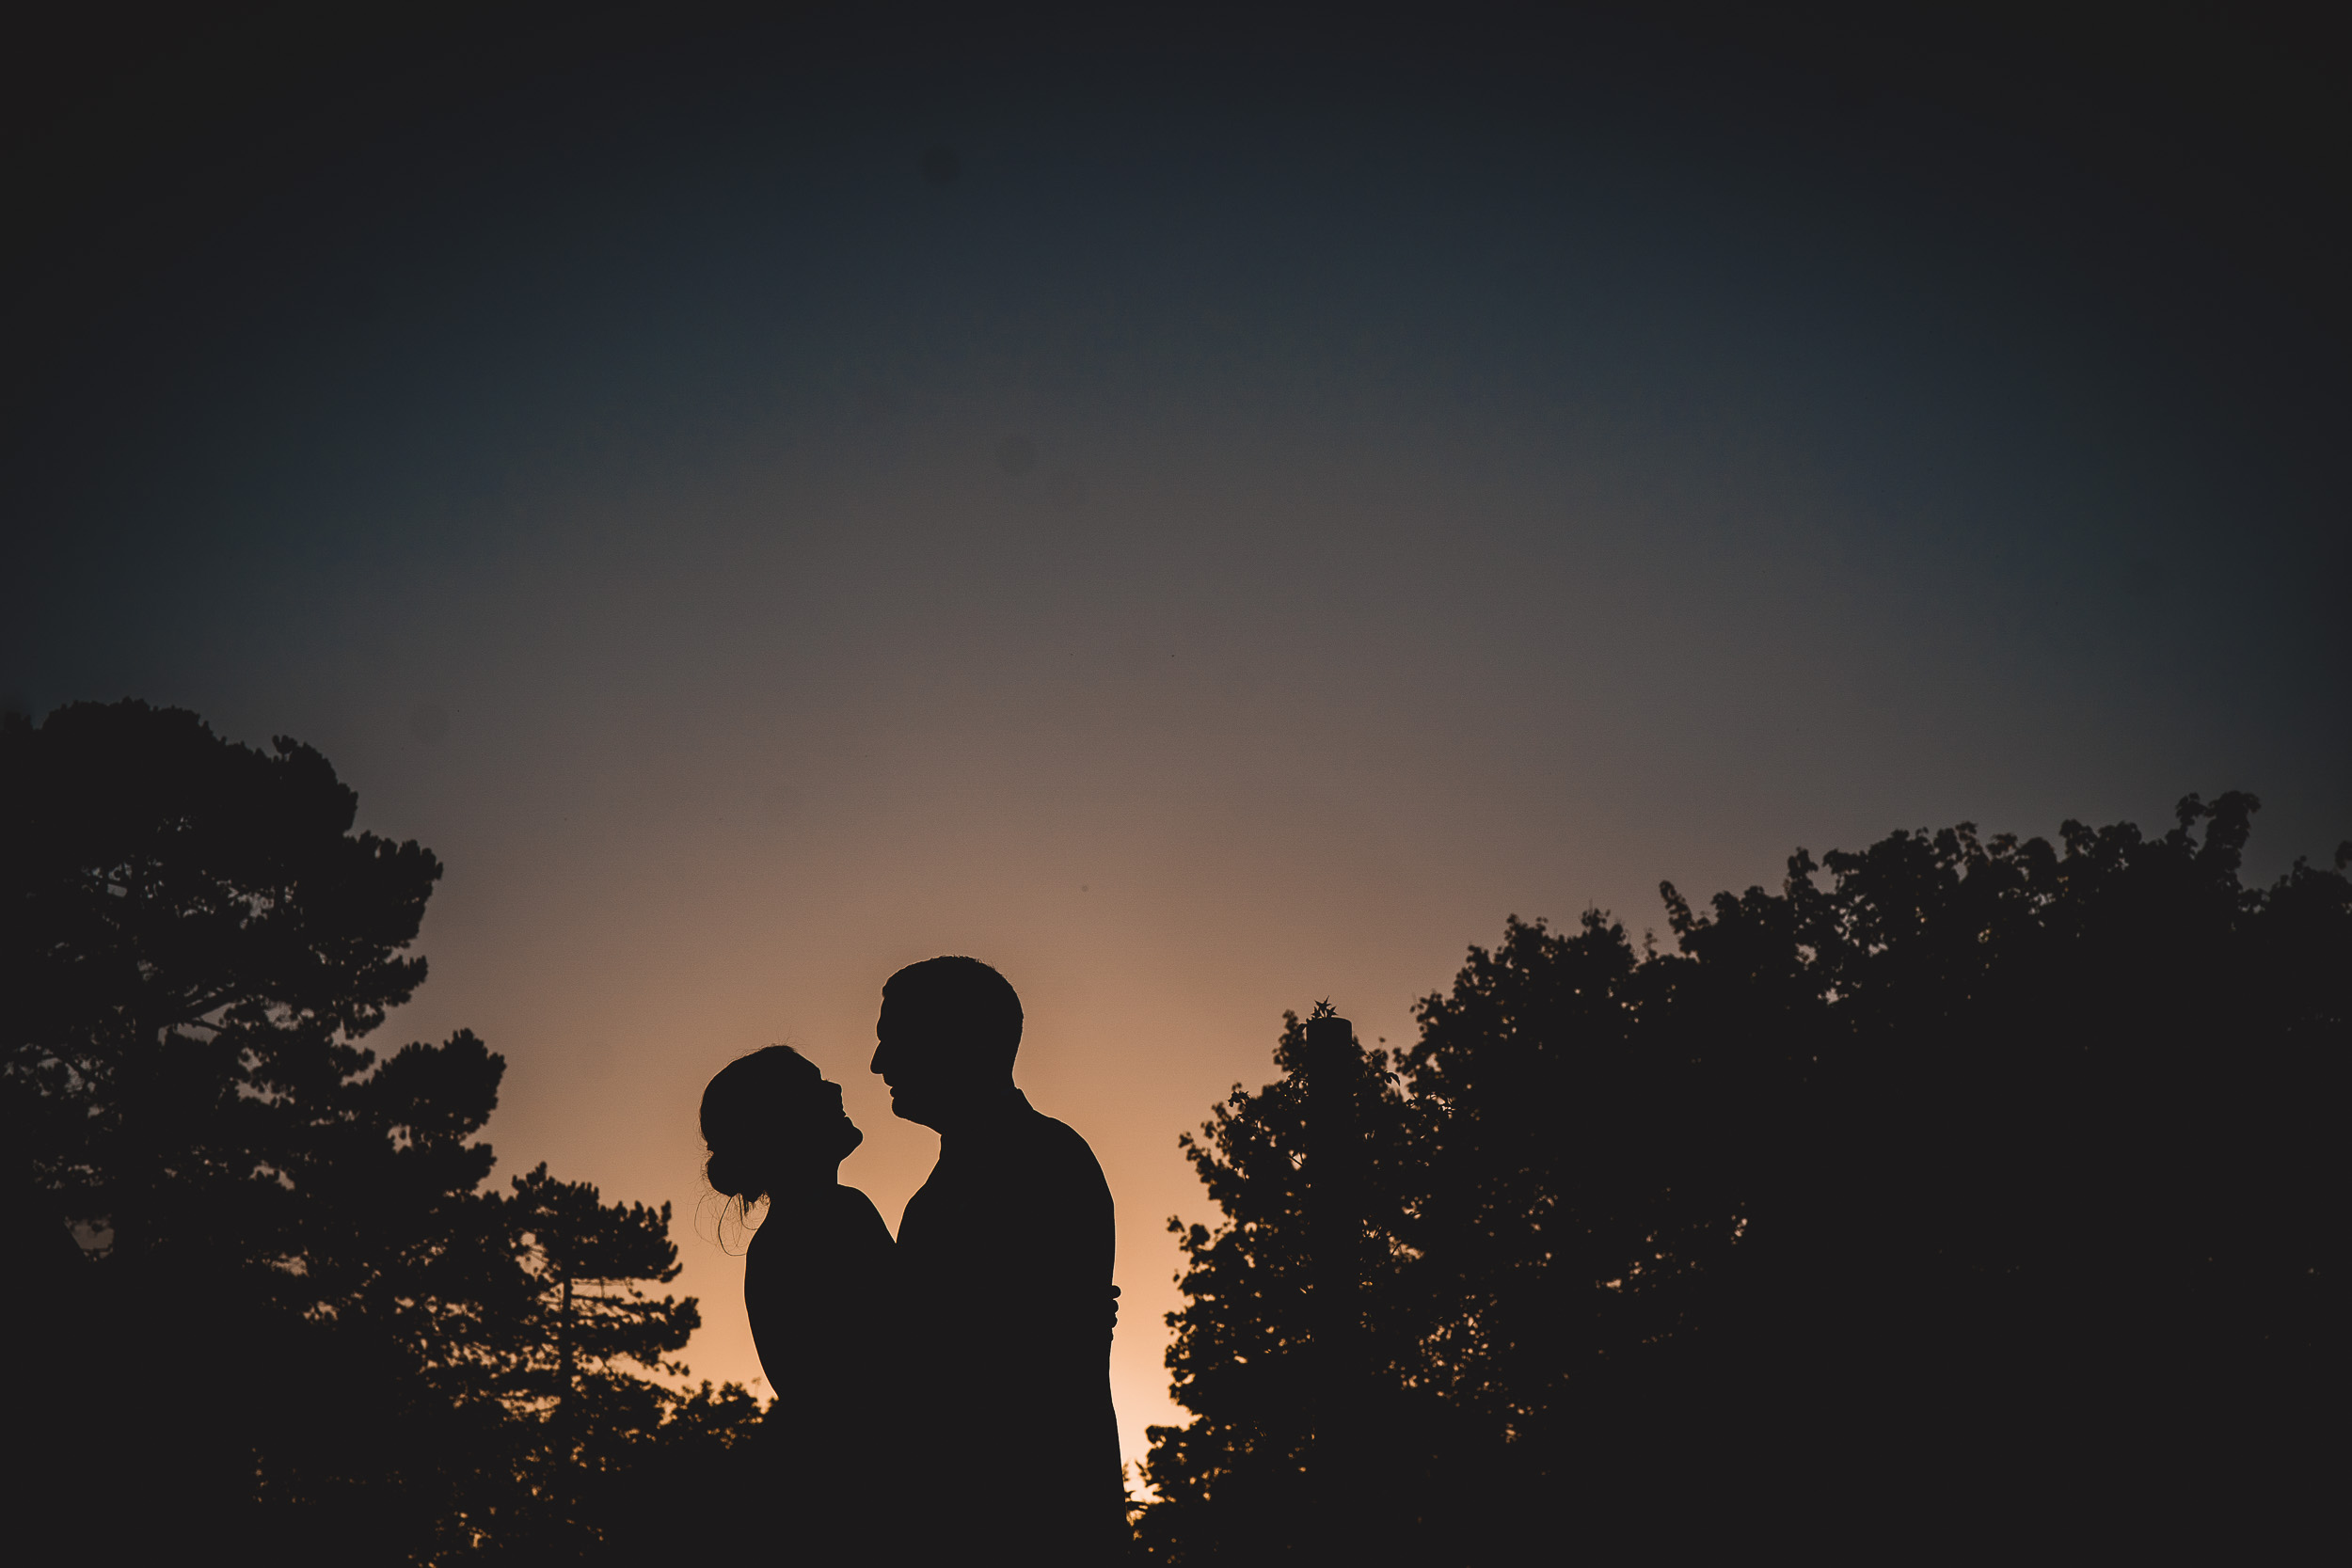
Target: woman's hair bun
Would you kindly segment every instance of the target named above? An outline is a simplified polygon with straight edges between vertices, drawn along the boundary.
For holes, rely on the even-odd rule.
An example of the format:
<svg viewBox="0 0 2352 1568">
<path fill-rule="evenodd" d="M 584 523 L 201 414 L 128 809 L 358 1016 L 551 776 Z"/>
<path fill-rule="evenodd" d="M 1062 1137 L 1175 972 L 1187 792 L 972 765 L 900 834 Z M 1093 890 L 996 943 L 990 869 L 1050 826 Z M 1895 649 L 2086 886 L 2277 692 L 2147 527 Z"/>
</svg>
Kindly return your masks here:
<svg viewBox="0 0 2352 1568">
<path fill-rule="evenodd" d="M 787 1046 L 771 1046 L 732 1062 L 709 1081 L 701 1102 L 699 1120 L 704 1141 L 711 1152 L 705 1167 L 706 1180 L 716 1194 L 740 1199 L 747 1207 L 768 1196 L 750 1152 L 762 1148 L 762 1135 L 778 1101 L 819 1088 L 824 1081 L 818 1068 Z"/>
<path fill-rule="evenodd" d="M 748 1173 L 739 1169 L 739 1162 L 722 1151 L 713 1151 L 706 1164 L 706 1179 L 712 1189 L 722 1196 L 739 1198 L 748 1205 L 763 1195 L 749 1190 L 752 1184 Z"/>
</svg>

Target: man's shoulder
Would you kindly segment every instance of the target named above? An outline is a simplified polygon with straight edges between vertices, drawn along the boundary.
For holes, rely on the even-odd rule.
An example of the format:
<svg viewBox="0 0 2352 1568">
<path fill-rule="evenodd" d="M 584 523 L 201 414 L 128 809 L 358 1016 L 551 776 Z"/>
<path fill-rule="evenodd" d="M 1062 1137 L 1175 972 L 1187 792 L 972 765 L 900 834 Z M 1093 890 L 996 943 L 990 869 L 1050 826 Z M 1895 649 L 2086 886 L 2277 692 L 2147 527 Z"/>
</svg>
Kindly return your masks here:
<svg viewBox="0 0 2352 1568">
<path fill-rule="evenodd" d="M 1022 1120 L 1020 1138 L 1031 1158 L 1071 1176 L 1089 1175 L 1098 1181 L 1104 1180 L 1102 1167 L 1089 1144 L 1076 1130 L 1056 1117 L 1028 1107 Z"/>
</svg>

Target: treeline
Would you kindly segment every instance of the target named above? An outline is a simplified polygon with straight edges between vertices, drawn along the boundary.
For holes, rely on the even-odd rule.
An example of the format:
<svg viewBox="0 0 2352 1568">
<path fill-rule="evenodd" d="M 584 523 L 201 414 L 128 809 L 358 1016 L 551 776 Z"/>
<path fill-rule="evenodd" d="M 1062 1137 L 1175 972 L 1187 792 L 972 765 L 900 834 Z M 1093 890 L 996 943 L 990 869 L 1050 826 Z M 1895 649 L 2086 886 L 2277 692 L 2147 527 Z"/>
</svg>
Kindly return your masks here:
<svg viewBox="0 0 2352 1568">
<path fill-rule="evenodd" d="M 2254 799 L 2186 800 L 2166 833 L 2066 824 L 2058 845 L 1953 829 L 1790 862 L 1784 884 L 1695 906 L 1663 886 L 1671 951 L 1595 912 L 1568 931 L 1517 921 L 1420 1006 L 1417 1041 L 1338 1057 L 1362 1132 L 1349 1286 L 1319 1274 L 1305 1025 L 1287 1019 L 1271 1085 L 1234 1093 L 1187 1148 L 1221 1223 L 1175 1227 L 1186 1266 L 1168 1364 L 1191 1424 L 1153 1430 L 1142 1548 L 1168 1563 L 1689 1557 L 1772 1545 L 1840 1558 L 2163 1545 L 2242 1557 L 2312 1519 L 2326 1490 L 2344 1244 L 2337 1064 L 2352 1042 L 2352 844 L 2263 888 L 2240 880 Z M 660 1291 L 678 1272 L 669 1215 L 535 1170 L 499 1183 L 484 1142 L 504 1064 L 470 1033 L 378 1053 L 362 1043 L 425 977 L 412 942 L 440 866 L 425 849 L 353 832 L 357 800 L 316 752 L 282 738 L 266 753 L 220 740 L 195 715 L 127 703 L 0 719 L 0 1097 L 14 1184 L 3 1333 L 21 1364 L 10 1541 L 39 1560 L 145 1561 L 199 1552 L 257 1562 L 650 1560 L 757 1508 L 723 1460 L 761 1414 L 740 1386 L 678 1392 L 696 1304 Z M 1352 1333 L 1345 1443 L 1316 1442 L 1333 1363 L 1315 1335 L 1336 1322 Z"/>
<path fill-rule="evenodd" d="M 2243 1556 L 2316 1524 L 2326 1495 L 2344 1249 L 2341 1065 L 2352 1041 L 2352 844 L 2261 889 L 2239 879 L 2255 799 L 2185 800 L 2169 832 L 2065 823 L 2058 845 L 1975 832 L 1899 832 L 1860 852 L 1793 856 L 1780 890 L 1718 895 L 1705 910 L 1661 887 L 1676 950 L 1659 953 L 1598 912 L 1569 931 L 1517 921 L 1419 1007 L 1415 1044 L 1349 1053 L 1365 1164 L 1352 1319 L 1372 1369 L 1347 1402 L 1359 1477 L 1317 1469 L 1317 1282 L 1304 1027 L 1287 1018 L 1271 1085 L 1232 1095 L 1186 1148 L 1223 1221 L 1174 1227 L 1186 1262 L 1168 1364 L 1191 1425 L 1153 1429 L 1143 1537 L 1156 1560 L 1179 1563 L 1327 1560 L 1335 1550 L 1418 1563 L 1491 1563 L 1523 1556 L 1682 1559 L 1770 1547 L 1874 1561 L 1982 1551 L 2115 1553 L 2131 1544 Z"/>
<path fill-rule="evenodd" d="M 614 1202 L 539 1168 L 493 1185 L 493 1151 L 477 1138 L 496 1104 L 504 1062 L 469 1032 L 378 1054 L 360 1043 L 425 979 L 424 960 L 405 956 L 441 867 L 421 847 L 352 832 L 357 799 L 315 751 L 281 738 L 268 754 L 221 740 L 192 714 L 128 702 L 0 719 L 0 822 L 5 822 L 1 1100 L 10 1147 L 15 1270 L 4 1329 L 24 1366 L 11 1539 L 42 1561 L 148 1561 L 191 1553 L 253 1561 L 575 1560 L 642 1530 L 674 1479 L 706 1465 L 756 1420 L 759 1407 L 739 1386 L 675 1392 L 697 1304 L 655 1291 L 678 1273 L 669 1209 Z"/>
</svg>

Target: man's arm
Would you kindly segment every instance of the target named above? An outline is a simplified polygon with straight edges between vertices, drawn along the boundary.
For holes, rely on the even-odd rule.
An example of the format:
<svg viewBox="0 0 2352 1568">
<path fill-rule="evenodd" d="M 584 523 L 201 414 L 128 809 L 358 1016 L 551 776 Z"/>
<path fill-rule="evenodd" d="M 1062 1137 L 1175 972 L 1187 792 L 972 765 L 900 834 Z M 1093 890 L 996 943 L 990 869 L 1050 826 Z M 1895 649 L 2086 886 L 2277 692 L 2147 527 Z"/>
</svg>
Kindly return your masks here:
<svg viewBox="0 0 2352 1568">
<path fill-rule="evenodd" d="M 1043 1124 L 1023 1175 L 1019 1220 L 1008 1227 L 1004 1282 L 1026 1321 L 1014 1332 L 1036 1354 L 1083 1365 L 1105 1355 L 1115 1311 L 1112 1279 L 1116 1246 L 1114 1203 L 1099 1164 L 1082 1137 L 1060 1122 L 1040 1117 Z"/>
</svg>

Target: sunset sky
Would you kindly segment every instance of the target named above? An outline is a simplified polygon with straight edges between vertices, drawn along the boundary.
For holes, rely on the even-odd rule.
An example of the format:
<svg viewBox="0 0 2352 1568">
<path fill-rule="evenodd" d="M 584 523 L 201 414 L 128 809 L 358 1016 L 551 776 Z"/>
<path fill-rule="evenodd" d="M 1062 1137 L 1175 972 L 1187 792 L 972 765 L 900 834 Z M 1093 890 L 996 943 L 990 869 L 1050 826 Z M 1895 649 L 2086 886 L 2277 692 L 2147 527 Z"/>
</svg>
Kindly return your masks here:
<svg viewBox="0 0 2352 1568">
<path fill-rule="evenodd" d="M 432 979 L 373 1044 L 474 1029 L 511 1064 L 491 1139 L 504 1178 L 542 1161 L 616 1197 L 675 1203 L 698 1378 L 761 1375 L 699 1170 L 698 1094 L 731 1056 L 787 1041 L 837 1078 L 868 1141 L 844 1169 L 894 1225 L 937 1149 L 866 1071 L 881 982 L 904 962 L 967 952 L 1002 969 L 1028 1008 L 1018 1082 L 1093 1144 L 1118 1199 L 1123 1309 L 1113 1376 L 1129 1458 L 1169 1405 L 1160 1316 L 1177 1304 L 1168 1215 L 1214 1219 L 1175 1143 L 1232 1085 L 1265 1082 L 1281 1013 L 1329 997 L 1367 1038 L 1409 1039 L 1409 1008 L 1515 914 L 1570 920 L 1589 905 L 1661 930 L 1661 878 L 1694 895 L 1777 879 L 1785 857 L 1952 821 L 2051 835 L 2064 817 L 2164 826 L 2184 792 L 2256 791 L 2258 876 L 2352 837 L 2344 306 L 2312 281 L 2342 195 L 2263 165 L 2259 125 L 2173 182 L 2162 135 L 2204 136 L 2169 80 L 2099 79 L 2153 128 L 2116 148 L 2021 89 L 1980 108 L 1954 77 L 1599 43 L 1549 59 L 988 50 L 822 57 L 732 36 L 549 52 L 538 70 L 441 73 L 333 56 L 306 91 L 153 73 L 91 85 L 31 154 L 45 225 L 11 265 L 0 698 L 27 710 L 129 695 L 196 709 L 230 738 L 314 743 L 359 792 L 363 828 L 427 844 L 449 867 L 422 931 Z M 74 165 L 57 147 L 128 114 L 135 143 Z"/>
</svg>

